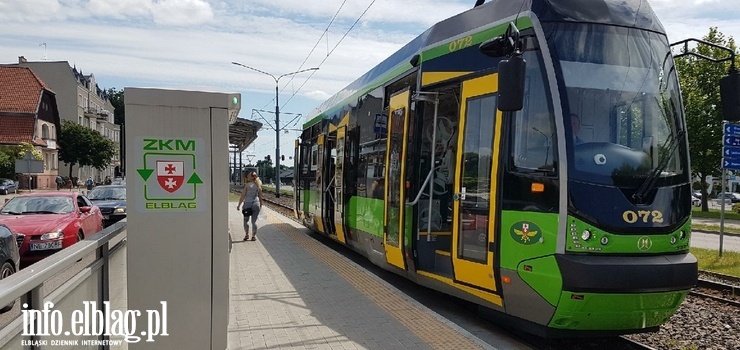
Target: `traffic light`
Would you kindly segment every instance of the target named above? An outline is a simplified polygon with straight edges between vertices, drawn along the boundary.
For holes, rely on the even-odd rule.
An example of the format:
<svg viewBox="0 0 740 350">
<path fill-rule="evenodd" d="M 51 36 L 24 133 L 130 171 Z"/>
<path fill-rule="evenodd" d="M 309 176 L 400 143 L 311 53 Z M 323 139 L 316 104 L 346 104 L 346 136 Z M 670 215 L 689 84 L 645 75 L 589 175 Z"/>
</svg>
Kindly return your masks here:
<svg viewBox="0 0 740 350">
<path fill-rule="evenodd" d="M 267 154 L 266 159 L 268 162 L 272 160 L 271 159 L 270 155 L 268 155 Z"/>
<path fill-rule="evenodd" d="M 285 160 L 285 156 L 283 155 L 281 155 L 281 161 L 284 161 Z"/>
</svg>

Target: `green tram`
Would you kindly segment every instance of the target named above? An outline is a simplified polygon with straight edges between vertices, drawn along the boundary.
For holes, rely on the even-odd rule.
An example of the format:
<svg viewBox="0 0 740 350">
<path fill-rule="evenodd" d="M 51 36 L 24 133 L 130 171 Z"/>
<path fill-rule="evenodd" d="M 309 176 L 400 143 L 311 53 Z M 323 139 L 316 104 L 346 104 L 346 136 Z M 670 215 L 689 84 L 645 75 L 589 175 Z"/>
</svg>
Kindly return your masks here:
<svg viewBox="0 0 740 350">
<path fill-rule="evenodd" d="M 584 336 L 654 331 L 673 315 L 697 279 L 697 260 L 690 252 L 690 172 L 684 112 L 675 67 L 664 29 L 645 0 L 494 0 L 439 22 L 321 105 L 307 123 L 295 145 L 295 213 L 305 226 L 352 248 L 378 265 L 419 284 L 473 302 L 505 322 L 544 336 Z"/>
</svg>

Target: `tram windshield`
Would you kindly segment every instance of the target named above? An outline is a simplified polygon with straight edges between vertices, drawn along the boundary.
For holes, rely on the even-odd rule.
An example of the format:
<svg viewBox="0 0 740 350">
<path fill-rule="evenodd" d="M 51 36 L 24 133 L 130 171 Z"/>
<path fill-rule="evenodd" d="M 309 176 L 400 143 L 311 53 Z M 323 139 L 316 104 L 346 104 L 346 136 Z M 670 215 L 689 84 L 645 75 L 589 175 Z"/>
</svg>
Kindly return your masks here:
<svg viewBox="0 0 740 350">
<path fill-rule="evenodd" d="M 638 29 L 591 24 L 571 23 L 549 23 L 544 26 L 563 90 L 563 111 L 565 118 L 569 173 L 572 180 L 636 189 L 646 184 L 664 186 L 687 181 L 688 173 L 683 117 L 676 73 L 666 36 Z"/>
</svg>

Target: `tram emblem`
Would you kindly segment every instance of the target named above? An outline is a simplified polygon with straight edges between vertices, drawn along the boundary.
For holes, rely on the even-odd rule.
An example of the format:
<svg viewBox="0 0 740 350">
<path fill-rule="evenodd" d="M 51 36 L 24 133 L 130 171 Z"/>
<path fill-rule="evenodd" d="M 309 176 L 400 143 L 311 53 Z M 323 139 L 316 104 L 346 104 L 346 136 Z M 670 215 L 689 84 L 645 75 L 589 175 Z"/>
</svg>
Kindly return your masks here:
<svg viewBox="0 0 740 350">
<path fill-rule="evenodd" d="M 645 251 L 649 250 L 652 246 L 652 241 L 649 237 L 645 236 L 638 238 L 638 242 L 637 245 L 639 250 L 641 251 Z"/>
<path fill-rule="evenodd" d="M 513 239 L 519 243 L 523 244 L 528 245 L 534 244 L 542 241 L 542 231 L 536 224 L 528 222 L 516 222 L 511 228 L 510 233 Z"/>
</svg>

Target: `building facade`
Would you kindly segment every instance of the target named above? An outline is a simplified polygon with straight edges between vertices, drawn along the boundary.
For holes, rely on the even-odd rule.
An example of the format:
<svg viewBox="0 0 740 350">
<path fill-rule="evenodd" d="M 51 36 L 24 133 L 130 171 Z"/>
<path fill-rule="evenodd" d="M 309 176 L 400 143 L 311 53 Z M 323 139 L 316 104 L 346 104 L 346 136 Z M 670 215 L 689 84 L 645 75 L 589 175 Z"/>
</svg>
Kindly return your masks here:
<svg viewBox="0 0 740 350">
<path fill-rule="evenodd" d="M 58 172 L 58 160 L 57 133 L 60 127 L 60 119 L 55 94 L 31 69 L 24 67 L 14 67 L 0 66 L 0 145 L 7 146 L 16 146 L 24 143 L 32 145 L 35 153 L 40 155 L 43 165 L 43 172 L 25 173 L 15 180 L 19 181 L 20 188 L 33 188 L 50 189 L 56 187 L 56 179 Z"/>
<path fill-rule="evenodd" d="M 56 93 L 56 98 L 61 120 L 66 120 L 78 123 L 96 131 L 114 142 L 116 153 L 107 168 L 100 170 L 87 166 L 82 167 L 78 165 L 72 166 L 71 173 L 72 178 L 84 179 L 91 177 L 97 182 L 102 183 L 106 177 L 115 178 L 117 174 L 116 170 L 121 164 L 120 148 L 121 136 L 120 126 L 114 123 L 114 109 L 105 91 L 99 87 L 93 74 L 85 74 L 75 66 L 70 66 L 67 61 L 37 61 L 31 62 L 20 56 L 18 66 L 30 68 L 37 75 Z M 59 161 L 59 173 L 63 176 L 70 176 L 70 165 Z"/>
</svg>

